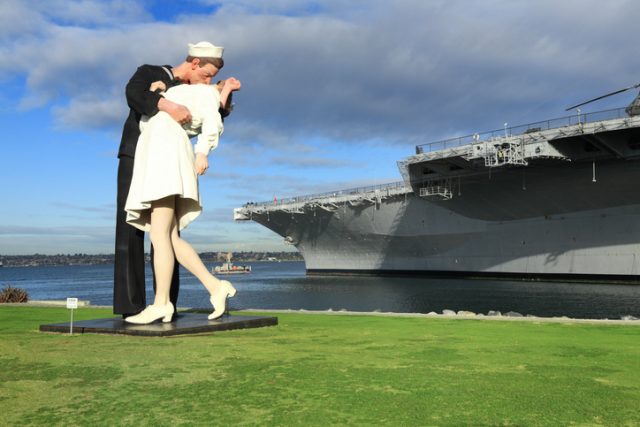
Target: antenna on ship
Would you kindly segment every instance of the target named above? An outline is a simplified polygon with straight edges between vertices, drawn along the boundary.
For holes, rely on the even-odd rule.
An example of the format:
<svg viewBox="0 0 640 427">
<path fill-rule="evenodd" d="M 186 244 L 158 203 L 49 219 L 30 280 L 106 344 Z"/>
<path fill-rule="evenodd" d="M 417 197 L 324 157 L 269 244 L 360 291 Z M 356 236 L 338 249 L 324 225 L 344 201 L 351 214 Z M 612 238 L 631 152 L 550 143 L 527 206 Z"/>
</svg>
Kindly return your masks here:
<svg viewBox="0 0 640 427">
<path fill-rule="evenodd" d="M 614 95 L 624 92 L 628 90 L 633 89 L 640 87 L 640 83 L 639 83 L 632 86 L 609 93 L 589 100 L 576 105 L 570 107 L 565 110 L 566 111 L 572 110 L 595 101 Z M 628 111 L 633 107 L 640 107 L 640 100 L 637 105 L 638 106 L 634 105 L 640 96 L 640 94 L 629 106 L 627 109 L 627 113 L 631 115 L 636 115 L 640 113 L 640 109 L 633 109 L 632 111 Z"/>
</svg>

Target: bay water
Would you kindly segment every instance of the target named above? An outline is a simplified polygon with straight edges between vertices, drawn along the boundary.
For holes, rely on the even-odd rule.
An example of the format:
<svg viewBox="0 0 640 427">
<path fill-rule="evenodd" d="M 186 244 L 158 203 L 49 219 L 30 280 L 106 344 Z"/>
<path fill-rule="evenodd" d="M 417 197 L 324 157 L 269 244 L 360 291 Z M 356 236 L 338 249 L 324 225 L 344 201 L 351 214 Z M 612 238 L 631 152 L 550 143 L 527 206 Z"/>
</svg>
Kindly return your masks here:
<svg viewBox="0 0 640 427">
<path fill-rule="evenodd" d="M 236 297 L 230 300 L 230 309 L 285 309 L 371 311 L 416 313 L 441 312 L 445 309 L 471 311 L 485 314 L 491 310 L 505 312 L 514 311 L 522 314 L 545 317 L 564 316 L 575 318 L 603 318 L 616 319 L 626 315 L 640 317 L 640 285 L 588 284 L 477 279 L 409 277 L 339 276 L 306 276 L 304 262 L 255 262 L 250 264 L 253 270 L 250 274 L 225 276 L 238 290 Z M 113 265 L 75 265 L 46 267 L 0 267 L 0 287 L 11 285 L 26 290 L 32 300 L 63 300 L 71 296 L 88 301 L 93 305 L 112 305 L 113 285 Z M 207 292 L 191 274 L 181 268 L 181 285 L 178 307 L 210 308 Z M 147 266 L 147 303 L 152 302 L 151 270 Z"/>
</svg>

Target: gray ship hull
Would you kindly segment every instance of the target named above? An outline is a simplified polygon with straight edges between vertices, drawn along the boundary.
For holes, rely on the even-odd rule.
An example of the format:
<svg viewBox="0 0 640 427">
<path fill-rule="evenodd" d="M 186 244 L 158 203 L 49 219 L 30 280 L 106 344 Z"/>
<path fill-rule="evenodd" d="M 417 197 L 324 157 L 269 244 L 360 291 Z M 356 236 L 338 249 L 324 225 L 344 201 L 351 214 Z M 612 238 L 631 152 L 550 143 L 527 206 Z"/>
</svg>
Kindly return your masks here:
<svg viewBox="0 0 640 427">
<path fill-rule="evenodd" d="M 405 189 L 392 192 L 380 190 L 356 201 L 340 203 L 335 196 L 284 208 L 249 209 L 244 211 L 253 220 L 281 235 L 303 254 L 308 273 L 439 274 L 526 278 L 637 282 L 640 274 L 640 160 L 607 155 L 572 162 L 545 157 L 529 162 L 528 166 L 477 170 L 457 175 L 448 180 L 449 197 L 419 197 L 415 171 L 407 171 L 412 177 Z"/>
</svg>

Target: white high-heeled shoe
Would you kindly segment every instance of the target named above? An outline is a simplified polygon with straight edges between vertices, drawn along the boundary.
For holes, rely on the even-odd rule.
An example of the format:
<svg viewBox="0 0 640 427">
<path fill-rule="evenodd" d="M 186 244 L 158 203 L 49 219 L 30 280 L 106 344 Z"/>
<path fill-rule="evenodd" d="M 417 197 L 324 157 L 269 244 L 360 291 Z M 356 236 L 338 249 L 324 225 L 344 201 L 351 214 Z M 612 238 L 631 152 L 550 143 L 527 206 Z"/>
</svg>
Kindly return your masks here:
<svg viewBox="0 0 640 427">
<path fill-rule="evenodd" d="M 222 280 L 218 288 L 214 292 L 210 297 L 210 301 L 214 308 L 214 310 L 208 317 L 209 320 L 213 320 L 218 318 L 222 316 L 226 310 L 227 298 L 232 297 L 236 294 L 236 289 L 232 286 L 230 282 Z"/>
<path fill-rule="evenodd" d="M 161 318 L 162 318 L 162 322 L 166 323 L 171 321 L 174 312 L 174 308 L 171 302 L 170 302 L 163 306 L 150 305 L 146 307 L 143 311 L 136 315 L 125 318 L 124 320 L 129 323 L 136 324 L 149 324 Z"/>
</svg>

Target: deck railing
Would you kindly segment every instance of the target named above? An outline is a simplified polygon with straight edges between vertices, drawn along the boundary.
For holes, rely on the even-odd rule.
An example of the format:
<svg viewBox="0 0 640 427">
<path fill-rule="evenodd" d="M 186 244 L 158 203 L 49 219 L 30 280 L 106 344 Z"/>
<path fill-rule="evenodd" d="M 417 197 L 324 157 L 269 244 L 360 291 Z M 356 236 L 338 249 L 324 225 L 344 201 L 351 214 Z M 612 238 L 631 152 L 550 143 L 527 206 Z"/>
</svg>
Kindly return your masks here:
<svg viewBox="0 0 640 427">
<path fill-rule="evenodd" d="M 388 190 L 400 190 L 406 187 L 403 181 L 389 183 L 369 186 L 357 187 L 353 188 L 314 194 L 287 198 L 279 199 L 275 196 L 273 201 L 265 201 L 256 203 L 252 202 L 245 204 L 244 207 L 264 205 L 272 206 L 287 205 L 297 203 L 305 203 L 320 199 L 324 199 L 330 197 L 338 197 L 351 195 L 355 196 L 363 194 L 375 192 L 377 190 L 381 191 Z"/>
<path fill-rule="evenodd" d="M 416 154 L 426 153 L 460 146 L 499 137 L 512 136 L 552 129 L 583 123 L 587 123 L 620 118 L 628 117 L 624 107 L 583 114 L 578 114 L 542 121 L 521 125 L 514 126 L 478 133 L 422 144 L 416 146 Z"/>
</svg>

